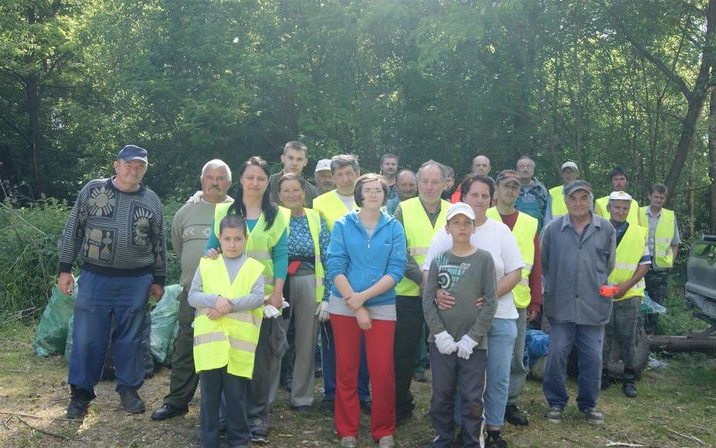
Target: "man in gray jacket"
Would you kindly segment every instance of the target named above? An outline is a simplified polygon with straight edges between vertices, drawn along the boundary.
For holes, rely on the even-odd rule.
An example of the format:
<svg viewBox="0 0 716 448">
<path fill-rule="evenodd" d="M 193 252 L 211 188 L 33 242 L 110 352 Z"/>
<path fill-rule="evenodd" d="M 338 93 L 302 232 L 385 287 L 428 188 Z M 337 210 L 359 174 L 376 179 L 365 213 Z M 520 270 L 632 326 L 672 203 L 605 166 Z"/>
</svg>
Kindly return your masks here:
<svg viewBox="0 0 716 448">
<path fill-rule="evenodd" d="M 544 295 L 544 311 L 550 326 L 550 344 L 543 386 L 544 395 L 550 407 L 546 416 L 550 422 L 559 423 L 568 400 L 566 386 L 567 361 L 572 349 L 576 344 L 578 355 L 579 374 L 577 403 L 580 411 L 585 414 L 590 424 L 603 424 L 603 415 L 595 408 L 600 386 L 600 382 L 604 328 L 610 317 L 612 306 L 612 297 L 607 284 L 609 275 L 614 268 L 616 253 L 615 229 L 608 221 L 592 213 L 590 207 L 593 201 L 593 189 L 587 181 L 577 180 L 564 186 L 564 196 L 569 214 L 554 219 L 544 228 L 541 238 L 541 266 L 546 279 Z"/>
</svg>

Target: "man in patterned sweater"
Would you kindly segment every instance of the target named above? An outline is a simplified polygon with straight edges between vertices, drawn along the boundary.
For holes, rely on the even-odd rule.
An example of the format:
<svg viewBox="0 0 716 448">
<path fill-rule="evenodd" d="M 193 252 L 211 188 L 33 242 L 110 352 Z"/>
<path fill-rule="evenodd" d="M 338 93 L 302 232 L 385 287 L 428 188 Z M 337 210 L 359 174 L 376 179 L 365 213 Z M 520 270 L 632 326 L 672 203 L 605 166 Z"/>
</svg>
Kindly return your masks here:
<svg viewBox="0 0 716 448">
<path fill-rule="evenodd" d="M 111 323 L 115 324 L 112 340 L 116 367 L 117 389 L 123 408 L 130 413 L 143 413 L 146 407 L 137 392 L 144 378 L 141 336 L 149 295 L 161 300 L 166 275 L 164 227 L 162 205 L 156 194 L 141 184 L 148 165 L 146 149 L 129 144 L 119 152 L 113 165 L 116 175 L 110 178 L 92 180 L 81 190 L 68 219 L 61 242 L 58 288 L 65 294 L 70 294 L 75 287 L 71 269 L 78 256 L 81 262 L 81 276 L 74 313 L 73 349 L 69 365 L 68 381 L 71 389 L 71 400 L 66 412 L 67 418 L 82 418 L 91 400 L 95 398 L 94 387 L 99 381 L 109 340 Z"/>
</svg>

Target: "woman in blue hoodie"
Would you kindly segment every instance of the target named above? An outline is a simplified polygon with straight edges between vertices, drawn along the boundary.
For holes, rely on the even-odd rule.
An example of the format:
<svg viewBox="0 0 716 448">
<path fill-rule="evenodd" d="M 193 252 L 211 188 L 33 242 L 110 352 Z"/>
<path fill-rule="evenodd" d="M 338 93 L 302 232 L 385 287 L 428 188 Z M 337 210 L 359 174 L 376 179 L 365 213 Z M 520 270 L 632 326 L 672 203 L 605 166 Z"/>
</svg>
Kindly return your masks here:
<svg viewBox="0 0 716 448">
<path fill-rule="evenodd" d="M 406 261 L 406 252 L 404 230 L 401 223 L 380 210 L 387 200 L 388 190 L 382 176 L 367 173 L 357 180 L 354 191 L 355 201 L 361 210 L 348 213 L 335 223 L 328 250 L 327 271 L 333 283 L 329 304 L 330 320 L 334 332 L 336 349 L 336 377 L 335 426 L 342 447 L 356 447 L 359 424 L 359 400 L 357 392 L 357 379 L 360 357 L 361 334 L 365 335 L 367 358 L 373 397 L 371 417 L 371 434 L 381 448 L 394 446 L 395 422 L 395 387 L 393 353 L 395 330 L 395 286 L 403 277 Z"/>
</svg>

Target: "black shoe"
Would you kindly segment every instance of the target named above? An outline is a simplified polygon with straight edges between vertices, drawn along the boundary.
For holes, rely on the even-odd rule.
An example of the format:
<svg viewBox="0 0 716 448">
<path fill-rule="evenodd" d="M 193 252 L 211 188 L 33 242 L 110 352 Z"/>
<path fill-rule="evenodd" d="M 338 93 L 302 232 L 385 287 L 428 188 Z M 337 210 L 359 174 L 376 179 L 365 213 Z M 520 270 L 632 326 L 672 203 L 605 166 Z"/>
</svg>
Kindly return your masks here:
<svg viewBox="0 0 716 448">
<path fill-rule="evenodd" d="M 320 409 L 325 412 L 328 413 L 333 413 L 335 409 L 334 410 L 335 404 L 335 398 L 333 397 L 324 397 L 320 405 Z"/>
<path fill-rule="evenodd" d="M 485 448 L 508 448 L 507 442 L 503 439 L 501 435 L 501 431 L 497 431 L 487 430 L 487 437 L 485 441 Z"/>
<path fill-rule="evenodd" d="M 87 399 L 84 395 L 73 394 L 66 412 L 65 416 L 72 419 L 84 417 L 87 412 L 91 399 Z"/>
<path fill-rule="evenodd" d="M 637 395 L 637 391 L 634 382 L 631 382 L 625 381 L 622 387 L 622 391 L 625 396 L 631 398 L 635 398 Z"/>
<path fill-rule="evenodd" d="M 145 412 L 145 404 L 138 394 L 135 389 L 126 388 L 122 388 L 120 392 L 120 401 L 122 406 L 125 411 L 131 414 L 139 414 Z"/>
<path fill-rule="evenodd" d="M 606 390 L 612 383 L 612 378 L 607 374 L 609 373 L 605 370 L 602 371 L 601 380 L 601 385 L 600 389 L 602 390 Z"/>
<path fill-rule="evenodd" d="M 363 413 L 367 415 L 371 415 L 372 405 L 372 401 L 369 399 L 364 401 L 360 401 L 360 409 Z"/>
<path fill-rule="evenodd" d="M 178 408 L 172 405 L 165 403 L 154 411 L 151 416 L 151 420 L 160 421 L 187 414 L 188 412 L 188 408 Z"/>
<path fill-rule="evenodd" d="M 513 425 L 518 426 L 528 426 L 529 422 L 528 417 L 515 405 L 507 405 L 506 408 L 504 417 L 506 421 Z"/>
<path fill-rule="evenodd" d="M 301 405 L 297 406 L 293 406 L 293 410 L 302 415 L 307 415 L 311 413 L 311 406 L 307 405 Z"/>
</svg>

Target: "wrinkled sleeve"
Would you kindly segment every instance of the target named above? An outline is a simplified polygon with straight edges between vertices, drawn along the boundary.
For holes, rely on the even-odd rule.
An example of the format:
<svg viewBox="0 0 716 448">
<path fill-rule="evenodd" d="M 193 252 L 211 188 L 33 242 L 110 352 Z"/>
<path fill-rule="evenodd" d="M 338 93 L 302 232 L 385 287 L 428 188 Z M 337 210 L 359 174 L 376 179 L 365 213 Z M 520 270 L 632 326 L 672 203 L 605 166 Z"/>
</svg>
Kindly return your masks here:
<svg viewBox="0 0 716 448">
<path fill-rule="evenodd" d="M 481 309 L 478 317 L 468 332 L 468 336 L 476 341 L 487 335 L 491 327 L 493 318 L 497 308 L 497 286 L 494 262 L 491 255 L 487 254 L 482 259 L 480 272 L 476 273 L 479 277 L 482 288 L 484 303 Z"/>
<path fill-rule="evenodd" d="M 216 223 L 215 220 L 212 220 L 211 231 L 211 233 L 207 242 L 204 253 L 206 254 L 210 249 L 218 249 L 220 245 L 219 240 L 216 235 L 216 231 L 215 227 Z"/>
<path fill-rule="evenodd" d="M 425 321 L 430 331 L 430 338 L 432 342 L 435 335 L 445 331 L 445 327 L 439 315 L 437 305 L 435 302 L 436 293 L 439 288 L 438 281 L 438 270 L 437 263 L 433 260 L 429 267 L 428 274 L 422 297 L 422 304 Z"/>
<path fill-rule="evenodd" d="M 321 229 L 319 235 L 319 243 L 321 255 L 321 259 L 323 266 L 327 266 L 328 249 L 330 242 L 330 233 L 323 217 L 319 217 Z M 324 292 L 323 301 L 328 301 L 332 287 L 332 281 L 330 277 L 326 274 L 324 277 Z"/>
<path fill-rule="evenodd" d="M 394 221 L 392 232 L 392 239 L 391 252 L 386 270 L 386 274 L 391 276 L 394 280 L 396 285 L 401 281 L 404 275 L 407 261 L 406 246 L 406 241 L 403 226 L 399 221 Z"/>
<path fill-rule="evenodd" d="M 272 259 L 274 267 L 274 278 L 285 280 L 288 270 L 288 228 L 283 230 L 283 232 L 277 244 L 271 249 Z"/>
<path fill-rule="evenodd" d="M 326 268 L 327 277 L 332 283 L 335 276 L 342 274 L 346 276 L 349 259 L 344 238 L 344 220 L 338 220 L 334 224 L 327 253 L 328 252 Z"/>
<path fill-rule="evenodd" d="M 87 185 L 80 192 L 70 213 L 62 235 L 59 258 L 60 264 L 60 273 L 70 273 L 73 265 L 80 251 L 84 237 L 84 231 L 86 223 L 86 197 Z"/>
</svg>

